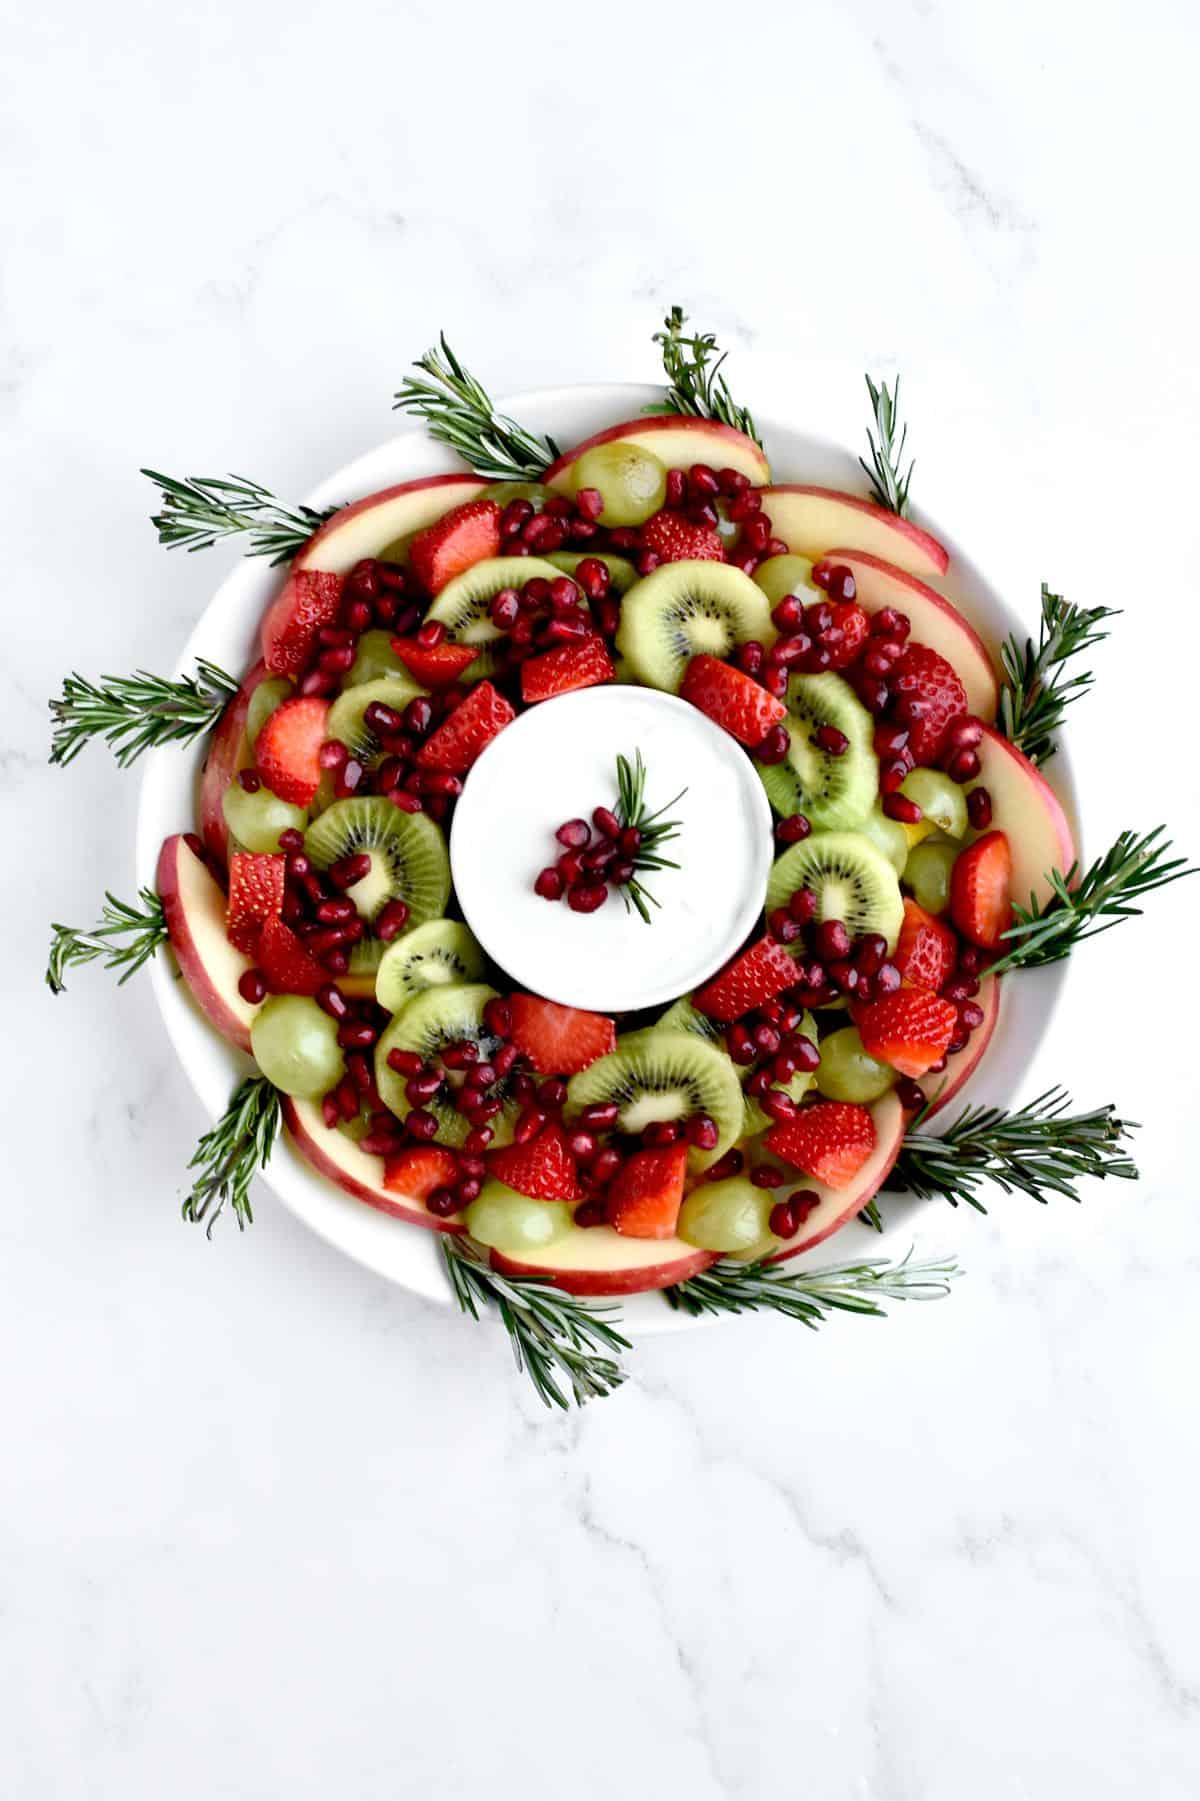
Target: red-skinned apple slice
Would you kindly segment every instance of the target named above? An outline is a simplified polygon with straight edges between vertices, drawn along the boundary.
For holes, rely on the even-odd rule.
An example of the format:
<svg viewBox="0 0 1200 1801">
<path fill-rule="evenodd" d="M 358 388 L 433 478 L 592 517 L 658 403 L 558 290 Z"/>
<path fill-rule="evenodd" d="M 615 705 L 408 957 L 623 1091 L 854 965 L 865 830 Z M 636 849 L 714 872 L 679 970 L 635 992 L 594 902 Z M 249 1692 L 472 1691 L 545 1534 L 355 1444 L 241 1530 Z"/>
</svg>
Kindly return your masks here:
<svg viewBox="0 0 1200 1801">
<path fill-rule="evenodd" d="M 156 882 L 173 953 L 195 1001 L 219 1032 L 243 1051 L 250 1052 L 250 1023 L 257 1009 L 241 998 L 237 980 L 253 964 L 231 945 L 226 935 L 226 895 L 212 874 L 181 833 L 165 840 L 158 860 Z"/>
<path fill-rule="evenodd" d="M 567 490 L 570 467 L 584 452 L 602 444 L 617 441 L 633 443 L 656 456 L 669 468 L 686 468 L 699 463 L 718 469 L 731 468 L 745 475 L 757 487 L 769 480 L 769 465 L 762 449 L 747 435 L 721 422 L 673 415 L 648 416 L 615 425 L 574 446 L 548 467 L 541 480 L 556 490 Z"/>
<path fill-rule="evenodd" d="M 807 1177 L 797 1174 L 796 1187 L 811 1189 L 822 1198 L 794 1239 L 786 1242 L 779 1251 L 773 1253 L 765 1260 L 773 1263 L 788 1259 L 812 1248 L 830 1236 L 857 1214 L 883 1185 L 900 1152 L 906 1128 L 906 1115 L 894 1092 L 888 1092 L 870 1108 L 876 1131 L 876 1144 L 871 1156 L 846 1187 L 835 1190 Z"/>
<path fill-rule="evenodd" d="M 911 622 L 911 639 L 929 647 L 945 658 L 957 672 L 966 690 L 970 711 L 986 723 L 994 719 L 998 702 L 998 685 L 993 663 L 983 640 L 952 603 L 907 571 L 860 550 L 835 548 L 825 553 L 831 562 L 849 567 L 855 578 L 858 602 L 871 614 L 890 607 L 903 612 Z"/>
<path fill-rule="evenodd" d="M 386 1214 L 433 1231 L 461 1235 L 466 1229 L 460 1214 L 441 1219 L 434 1216 L 420 1199 L 406 1197 L 384 1187 L 384 1160 L 367 1152 L 339 1129 L 326 1127 L 319 1103 L 281 1096 L 283 1119 L 296 1150 L 322 1175 L 351 1195 Z"/>
<path fill-rule="evenodd" d="M 929 1118 L 943 1109 L 960 1091 L 982 1059 L 998 1022 L 1001 978 L 984 977 L 976 1003 L 984 1010 L 984 1021 L 975 1030 L 963 1049 L 948 1058 L 946 1069 L 940 1076 L 923 1078 L 923 1086 L 933 1098 L 929 1107 Z"/>
<path fill-rule="evenodd" d="M 910 522 L 874 504 L 842 491 L 807 485 L 781 484 L 762 489 L 763 511 L 771 521 L 773 535 L 786 542 L 791 552 L 816 560 L 836 546 L 851 546 L 872 556 L 885 559 L 905 572 L 921 577 L 940 576 L 948 569 L 949 554 L 935 538 Z"/>
<path fill-rule="evenodd" d="M 408 482 L 377 492 L 341 509 L 322 525 L 298 555 L 292 567 L 346 575 L 362 558 L 378 557 L 389 545 L 432 524 L 451 509 L 474 498 L 486 484 L 477 476 L 448 474 Z"/>
<path fill-rule="evenodd" d="M 981 767 L 979 779 L 970 786 L 985 786 L 992 800 L 991 828 L 1006 833 L 1012 858 L 1012 898 L 1015 904 L 1028 907 L 1031 894 L 1037 903 L 1045 903 L 1053 893 L 1047 874 L 1054 868 L 1066 875 L 1077 858 L 1074 837 L 1064 809 L 1045 777 L 998 732 L 986 726 L 978 751 Z"/>
<path fill-rule="evenodd" d="M 199 809 L 201 833 L 206 849 L 221 863 L 227 862 L 229 835 L 221 804 L 227 787 L 238 770 L 250 760 L 250 748 L 246 739 L 246 721 L 250 700 L 256 688 L 270 674 L 261 658 L 248 672 L 238 692 L 228 704 L 212 735 L 200 784 Z"/>
<path fill-rule="evenodd" d="M 537 1261 L 514 1260 L 493 1249 L 490 1253 L 491 1266 L 503 1275 L 538 1279 L 571 1293 L 583 1296 L 624 1295 L 671 1286 L 700 1273 L 717 1260 L 714 1253 L 697 1249 L 678 1238 L 655 1240 L 624 1237 L 608 1226 L 577 1229 L 544 1249 Z"/>
</svg>

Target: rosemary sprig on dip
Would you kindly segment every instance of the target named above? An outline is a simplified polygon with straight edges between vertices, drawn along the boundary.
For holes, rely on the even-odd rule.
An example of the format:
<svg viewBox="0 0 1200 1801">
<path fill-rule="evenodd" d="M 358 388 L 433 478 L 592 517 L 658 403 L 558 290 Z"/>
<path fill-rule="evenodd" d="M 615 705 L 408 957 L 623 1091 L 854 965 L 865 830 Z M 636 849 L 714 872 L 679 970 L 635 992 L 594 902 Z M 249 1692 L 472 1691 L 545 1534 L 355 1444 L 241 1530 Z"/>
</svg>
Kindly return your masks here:
<svg viewBox="0 0 1200 1801">
<path fill-rule="evenodd" d="M 1005 681 L 1001 689 L 998 722 L 1000 731 L 1037 766 L 1051 758 L 1056 750 L 1055 736 L 1061 728 L 1067 707 L 1087 692 L 1095 679 L 1090 671 L 1067 675 L 1065 665 L 1110 635 L 1101 628 L 1105 621 L 1119 616 L 1118 610 L 1103 607 L 1081 608 L 1052 593 L 1044 582 L 1041 591 L 1041 619 L 1037 644 L 1027 636 L 1023 645 L 1011 634 L 1000 649 Z"/>
<path fill-rule="evenodd" d="M 326 520 L 341 509 L 337 505 L 318 510 L 304 506 L 288 509 L 268 489 L 248 479 L 235 476 L 220 478 L 190 477 L 182 481 L 145 467 L 140 472 L 158 487 L 162 510 L 151 517 L 161 543 L 169 548 L 181 547 L 191 552 L 209 548 L 222 539 L 249 533 L 248 555 L 269 557 L 273 566 L 290 562 Z"/>
<path fill-rule="evenodd" d="M 679 837 L 681 821 L 661 817 L 687 793 L 686 787 L 656 811 L 649 813 L 645 795 L 647 770 L 639 748 L 632 763 L 623 755 L 617 756 L 618 816 L 623 829 L 631 829 L 640 835 L 640 844 L 632 854 L 633 875 L 621 890 L 627 911 L 631 902 L 646 923 L 652 923 L 648 905 L 660 906 L 659 902 L 639 877 L 666 868 L 679 868 L 679 864 L 661 854 L 662 846 Z"/>
<path fill-rule="evenodd" d="M 166 679 L 141 670 L 128 677 L 104 676 L 94 683 L 74 673 L 65 679 L 61 697 L 49 703 L 54 724 L 49 762 L 64 767 L 93 739 L 100 738 L 110 745 L 120 768 L 128 767 L 148 749 L 171 742 L 187 742 L 210 731 L 217 724 L 229 700 L 238 692 L 238 682 L 218 666 L 200 657 L 194 676 Z"/>
<path fill-rule="evenodd" d="M 669 387 L 665 398 L 642 409 L 647 414 L 688 416 L 716 420 L 750 436 L 761 447 L 762 441 L 750 411 L 734 401 L 722 371 L 727 353 L 720 351 L 713 333 L 685 334 L 686 315 L 679 306 L 673 306 L 653 341 L 661 347 L 663 367 Z"/>
<path fill-rule="evenodd" d="M 120 971 L 118 984 L 123 984 L 157 953 L 168 937 L 161 900 L 152 890 L 143 887 L 138 896 L 140 909 L 107 892 L 100 922 L 90 930 L 81 930 L 58 923 L 51 924 L 51 948 L 44 980 L 54 995 L 64 992 L 66 971 L 101 959 L 106 970 Z"/>
<path fill-rule="evenodd" d="M 867 433 L 871 457 L 870 463 L 860 457 L 860 465 L 870 480 L 874 498 L 879 505 L 902 517 L 907 514 L 909 487 L 915 463 L 911 458 L 906 472 L 901 469 L 907 438 L 907 425 L 899 426 L 899 375 L 889 391 L 886 381 L 876 384 L 868 374 L 865 378 L 871 402 L 877 437 L 869 428 Z"/>
<path fill-rule="evenodd" d="M 560 453 L 554 438 L 538 436 L 496 410 L 488 392 L 457 358 L 442 332 L 438 345 L 431 348 L 413 365 L 422 375 L 405 377 L 394 397 L 394 409 L 422 418 L 431 436 L 458 454 L 475 473 L 492 481 L 537 480 Z"/>
</svg>

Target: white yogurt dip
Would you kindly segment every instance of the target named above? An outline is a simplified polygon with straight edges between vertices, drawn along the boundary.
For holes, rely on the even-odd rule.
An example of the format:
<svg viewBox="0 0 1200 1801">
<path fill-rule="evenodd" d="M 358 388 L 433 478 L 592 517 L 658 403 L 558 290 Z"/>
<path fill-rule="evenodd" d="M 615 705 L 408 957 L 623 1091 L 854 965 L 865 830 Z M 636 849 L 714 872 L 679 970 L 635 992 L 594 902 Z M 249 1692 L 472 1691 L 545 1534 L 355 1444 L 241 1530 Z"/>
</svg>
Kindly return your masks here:
<svg viewBox="0 0 1200 1801">
<path fill-rule="evenodd" d="M 612 685 L 567 694 L 532 707 L 498 735 L 475 763 L 454 813 L 450 848 L 454 885 L 466 921 L 488 953 L 521 987 L 561 1003 L 608 1013 L 664 1004 L 698 987 L 737 950 L 760 916 L 774 850 L 770 808 L 758 775 L 743 748 L 702 713 L 677 697 L 644 687 Z M 647 768 L 646 800 L 652 812 L 686 789 L 668 815 L 680 821 L 679 836 L 662 851 L 681 867 L 649 873 L 645 882 L 660 902 L 648 926 L 612 887 L 605 905 L 589 916 L 537 896 L 532 886 L 539 871 L 563 853 L 553 834 L 564 821 L 616 803 L 616 758 L 640 750 Z"/>
</svg>

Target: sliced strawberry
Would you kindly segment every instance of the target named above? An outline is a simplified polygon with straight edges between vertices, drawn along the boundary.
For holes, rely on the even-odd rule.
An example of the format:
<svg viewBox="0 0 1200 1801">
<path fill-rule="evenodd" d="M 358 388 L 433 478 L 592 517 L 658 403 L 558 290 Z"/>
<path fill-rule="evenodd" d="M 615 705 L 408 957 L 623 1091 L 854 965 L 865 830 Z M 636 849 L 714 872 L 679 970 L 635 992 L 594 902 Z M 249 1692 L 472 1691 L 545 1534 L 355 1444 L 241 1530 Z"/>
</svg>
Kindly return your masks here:
<svg viewBox="0 0 1200 1801">
<path fill-rule="evenodd" d="M 604 641 L 597 633 L 575 643 L 560 646 L 529 659 L 521 665 L 522 697 L 526 703 L 532 704 L 572 691 L 604 683 L 615 678 L 615 668 Z"/>
<path fill-rule="evenodd" d="M 296 696 L 286 700 L 268 717 L 255 743 L 255 762 L 264 782 L 279 799 L 306 807 L 315 796 L 321 777 L 319 754 L 330 704 L 317 696 Z"/>
<path fill-rule="evenodd" d="M 920 1077 L 944 1056 L 958 1026 L 958 1011 L 953 1003 L 918 988 L 906 988 L 855 1010 L 854 1016 L 863 1045 L 869 1055 L 910 1077 Z"/>
<path fill-rule="evenodd" d="M 491 1175 L 517 1192 L 534 1198 L 556 1201 L 574 1201 L 580 1196 L 574 1159 L 562 1128 L 551 1122 L 532 1140 L 524 1144 L 514 1144 L 488 1154 L 488 1168 Z"/>
<path fill-rule="evenodd" d="M 424 687 L 432 689 L 452 684 L 479 655 L 478 648 L 447 641 L 432 647 L 423 647 L 416 639 L 393 638 L 390 645 L 417 681 Z"/>
<path fill-rule="evenodd" d="M 336 623 L 341 607 L 343 579 L 340 575 L 314 570 L 298 570 L 289 575 L 281 591 L 264 616 L 261 633 L 264 660 L 269 671 L 296 679 L 309 663 L 319 629 Z"/>
<path fill-rule="evenodd" d="M 261 929 L 267 919 L 281 914 L 284 897 L 286 860 L 283 855 L 235 852 L 230 860 L 227 914 L 227 935 L 232 944 L 246 955 L 253 956 Z"/>
<path fill-rule="evenodd" d="M 954 720 L 968 711 L 967 692 L 952 665 L 937 652 L 921 644 L 910 644 L 893 667 L 891 684 L 896 697 L 895 711 L 898 718 L 909 726 L 908 748 L 919 765 L 935 764 L 943 750 L 947 729 Z"/>
<path fill-rule="evenodd" d="M 662 563 L 684 560 L 726 560 L 721 537 L 714 529 L 693 523 L 678 511 L 662 510 L 646 521 L 641 528 L 641 541 L 644 549 L 653 551 Z"/>
<path fill-rule="evenodd" d="M 580 1072 L 600 1057 L 612 1052 L 616 1045 L 616 1030 L 613 1020 L 597 1013 L 569 1007 L 527 994 L 515 993 L 510 998 L 512 1042 L 539 1074 L 565 1076 Z"/>
<path fill-rule="evenodd" d="M 464 774 L 491 740 L 516 717 L 515 710 L 497 691 L 490 681 L 482 681 L 459 703 L 418 752 L 416 760 L 421 766 L 445 770 L 455 774 Z"/>
<path fill-rule="evenodd" d="M 421 1145 L 392 1154 L 385 1161 L 383 1184 L 386 1189 L 416 1200 L 425 1201 L 439 1188 L 453 1188 L 459 1178 L 458 1162 L 449 1150 L 437 1145 Z"/>
<path fill-rule="evenodd" d="M 255 951 L 256 963 L 266 976 L 270 993 L 313 995 L 330 979 L 328 973 L 309 953 L 303 943 L 281 919 L 270 916 L 261 927 Z"/>
<path fill-rule="evenodd" d="M 982 948 L 995 950 L 1000 947 L 1005 932 L 1012 923 L 1012 855 L 1005 832 L 993 829 L 957 855 L 951 874 L 950 912 L 954 924 L 963 935 Z"/>
<path fill-rule="evenodd" d="M 633 1154 L 618 1173 L 608 1191 L 607 1200 L 609 1222 L 618 1233 L 638 1238 L 665 1239 L 674 1235 L 683 1197 L 688 1158 L 687 1145 L 677 1144 L 666 1148 L 642 1150 Z"/>
<path fill-rule="evenodd" d="M 501 509 L 493 500 L 475 500 L 453 508 L 439 520 L 415 535 L 409 548 L 410 567 L 425 590 L 434 596 L 452 579 L 481 560 L 498 556 L 501 543 L 500 527 Z"/>
<path fill-rule="evenodd" d="M 875 1125 L 868 1108 L 857 1104 L 823 1101 L 800 1109 L 793 1120 L 773 1126 L 764 1139 L 766 1148 L 818 1181 L 835 1190 L 846 1187 L 874 1151 L 876 1139 Z"/>
<path fill-rule="evenodd" d="M 863 609 L 854 602 L 838 601 L 829 603 L 833 616 L 832 625 L 842 633 L 842 638 L 832 646 L 828 645 L 823 634 L 820 642 L 831 651 L 831 661 L 828 667 L 834 670 L 844 669 L 858 659 L 869 634 L 869 620 Z"/>
<path fill-rule="evenodd" d="M 695 706 L 744 745 L 751 748 L 759 744 L 771 728 L 786 716 L 786 706 L 745 673 L 707 654 L 698 654 L 690 660 L 680 691 L 681 697 Z"/>
<path fill-rule="evenodd" d="M 956 941 L 953 932 L 937 918 L 923 909 L 913 900 L 906 898 L 904 902 L 904 918 L 896 949 L 890 959 L 898 969 L 906 985 L 936 993 L 953 972 L 957 959 Z"/>
<path fill-rule="evenodd" d="M 731 963 L 693 996 L 695 1007 L 721 1022 L 731 1021 L 795 984 L 797 980 L 796 962 L 777 941 L 764 937 Z"/>
</svg>

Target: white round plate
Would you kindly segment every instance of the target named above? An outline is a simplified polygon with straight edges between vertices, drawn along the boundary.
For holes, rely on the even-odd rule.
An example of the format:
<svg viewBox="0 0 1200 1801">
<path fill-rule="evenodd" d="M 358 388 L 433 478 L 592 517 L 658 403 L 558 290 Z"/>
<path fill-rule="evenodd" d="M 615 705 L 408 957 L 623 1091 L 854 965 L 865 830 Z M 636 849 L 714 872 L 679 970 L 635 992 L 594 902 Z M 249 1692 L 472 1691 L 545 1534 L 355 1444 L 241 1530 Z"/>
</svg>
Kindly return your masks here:
<svg viewBox="0 0 1200 1801">
<path fill-rule="evenodd" d="M 434 1237 L 363 1205 L 311 1170 L 282 1134 L 263 1179 L 279 1199 L 320 1236 L 359 1262 L 416 1294 L 442 1303 L 451 1300 Z M 1015 1092 L 1045 1031 L 1063 984 L 1066 963 L 1006 983 L 998 1026 L 982 1063 L 960 1096 L 1002 1105 Z M 177 671 L 190 672 L 201 655 L 236 673 L 255 660 L 259 619 L 283 577 L 263 559 L 244 559 L 220 585 L 183 650 Z M 225 1109 L 234 1085 L 252 1066 L 217 1035 L 195 1006 L 167 957 L 151 966 L 155 992 L 170 1039 L 202 1104 L 214 1119 Z M 138 818 L 136 858 L 138 883 L 153 886 L 158 851 L 166 835 L 196 828 L 198 782 L 206 747 L 201 743 L 182 749 L 164 747 L 147 757 Z M 551 434 L 564 448 L 609 425 L 634 417 L 662 391 L 646 385 L 590 384 L 512 395 L 500 405 L 534 430 Z M 417 429 L 386 442 L 332 476 L 307 498 L 315 508 L 354 500 L 396 483 L 459 468 L 455 458 Z M 853 454 L 829 440 L 757 413 L 776 481 L 810 481 L 862 493 L 862 476 Z M 913 516 L 950 550 L 950 574 L 936 585 L 958 604 L 995 653 L 1004 636 L 1023 629 L 1020 621 L 935 519 Z M 903 1255 L 913 1238 L 915 1205 L 896 1199 L 887 1209 L 888 1227 L 881 1236 L 853 1223 L 792 1267 L 859 1257 Z M 657 1294 L 628 1297 L 622 1305 L 626 1324 L 639 1334 L 698 1323 L 670 1310 Z M 1074 824 L 1075 800 L 1069 754 L 1063 749 L 1054 760 L 1054 786 Z M 952 1230 L 946 1229 L 938 1242 L 952 1248 Z"/>
</svg>

